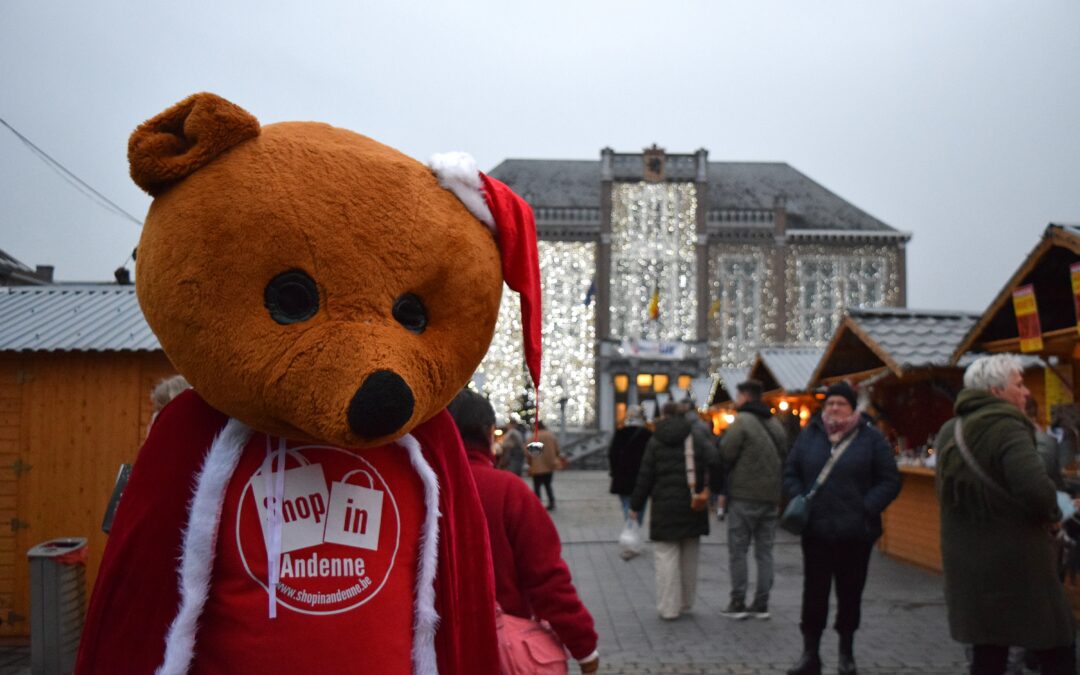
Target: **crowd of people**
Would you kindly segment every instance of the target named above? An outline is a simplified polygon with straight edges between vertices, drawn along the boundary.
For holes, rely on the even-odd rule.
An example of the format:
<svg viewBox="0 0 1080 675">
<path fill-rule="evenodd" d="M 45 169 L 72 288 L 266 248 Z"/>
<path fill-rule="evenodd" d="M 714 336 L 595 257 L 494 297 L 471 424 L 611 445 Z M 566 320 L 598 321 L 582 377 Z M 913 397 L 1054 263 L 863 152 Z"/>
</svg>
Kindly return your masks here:
<svg viewBox="0 0 1080 675">
<path fill-rule="evenodd" d="M 714 439 L 688 404 L 666 403 L 659 418 L 647 426 L 636 407 L 628 411 L 626 425 L 614 434 L 609 450 L 611 492 L 618 496 L 628 523 L 641 523 L 647 507 L 655 564 L 656 609 L 663 620 L 673 620 L 692 608 L 696 591 L 698 542 L 710 529 L 707 504 L 714 502 L 728 529 L 730 600 L 722 614 L 734 620 L 769 618 L 769 597 L 773 582 L 772 548 L 777 525 L 789 519 L 784 505 L 797 501 L 806 507 L 799 528 L 803 564 L 800 630 L 804 650 L 787 675 L 814 675 L 823 672 L 820 643 L 828 623 L 830 597 L 835 586 L 836 608 L 833 626 L 839 638 L 837 673 L 856 674 L 855 635 L 861 623 L 861 603 L 874 544 L 882 534 L 882 513 L 900 492 L 901 480 L 892 448 L 869 415 L 860 410 L 855 389 L 845 381 L 833 384 L 824 393 L 823 407 L 792 439 L 762 400 L 762 384 L 750 379 L 737 385 L 736 417 L 720 437 Z M 1075 674 L 1075 621 L 1062 585 L 1061 551 L 1064 484 L 1058 436 L 1040 427 L 1030 394 L 1023 385 L 1021 364 L 1008 354 L 979 358 L 968 367 L 952 418 L 938 434 L 937 487 L 941 512 L 945 591 L 951 637 L 967 647 L 971 674 L 990 675 L 1018 672 L 1023 663 L 1045 674 Z M 747 557 L 753 545 L 757 577 L 751 594 Z"/>
<path fill-rule="evenodd" d="M 696 596 L 700 537 L 709 534 L 712 511 L 726 524 L 730 578 L 729 602 L 721 614 L 733 620 L 770 619 L 774 533 L 779 525 L 799 534 L 802 554 L 801 654 L 787 675 L 816 675 L 824 670 L 819 646 L 828 624 L 830 600 L 835 587 L 834 628 L 838 637 L 838 674 L 856 674 L 855 639 L 874 544 L 882 534 L 882 513 L 900 492 L 901 481 L 893 450 L 870 416 L 860 410 L 855 388 L 843 381 L 825 389 L 822 408 L 792 438 L 764 401 L 761 382 L 748 380 L 737 385 L 735 419 L 718 438 L 688 402 L 667 402 L 656 420 L 645 421 L 639 408 L 631 408 L 609 444 L 610 492 L 618 498 L 628 528 L 642 527 L 648 511 L 648 536 L 654 557 L 656 608 L 661 620 L 674 621 L 693 608 Z M 1063 518 L 1059 496 L 1064 485 L 1057 440 L 1039 425 L 1017 361 L 1011 356 L 982 357 L 968 366 L 952 419 L 939 432 L 936 482 L 941 512 L 945 594 L 951 636 L 967 647 L 971 674 L 1013 673 L 1021 662 L 1046 674 L 1075 673 L 1075 622 L 1062 586 L 1059 545 Z M 502 614 L 543 621 L 586 673 L 600 665 L 594 621 L 575 590 L 550 513 L 555 507 L 554 477 L 565 462 L 557 437 L 541 425 L 531 431 L 509 422 L 496 442 L 495 412 L 485 397 L 466 389 L 448 406 L 463 438 L 487 521 L 498 603 Z M 757 572 L 751 589 L 748 559 L 751 547 Z M 796 502 L 804 509 L 801 519 L 790 513 Z M 532 491 L 522 478 L 532 477 Z"/>
</svg>

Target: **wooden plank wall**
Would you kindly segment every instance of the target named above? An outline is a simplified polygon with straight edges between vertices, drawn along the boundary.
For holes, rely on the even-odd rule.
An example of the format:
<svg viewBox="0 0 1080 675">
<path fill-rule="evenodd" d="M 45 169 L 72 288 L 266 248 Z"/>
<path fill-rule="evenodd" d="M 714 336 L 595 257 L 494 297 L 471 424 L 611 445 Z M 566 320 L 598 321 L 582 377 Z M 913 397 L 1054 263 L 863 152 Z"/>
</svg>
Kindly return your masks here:
<svg viewBox="0 0 1080 675">
<path fill-rule="evenodd" d="M 16 355 L 0 355 L 0 635 L 19 635 L 28 632 L 29 613 L 25 603 L 17 607 L 15 588 L 17 568 L 16 543 L 16 530 L 10 526 L 17 521 L 17 492 L 18 476 L 22 474 L 18 461 L 21 443 L 22 380 L 24 376 L 21 366 L 21 359 Z"/>
<path fill-rule="evenodd" d="M 17 413 L 0 413 L 0 621 L 4 616 L 4 594 L 11 596 L 11 611 L 21 617 L 29 617 L 27 550 L 37 544 L 56 537 L 81 536 L 89 538 L 88 584 L 92 587 L 107 538 L 100 528 L 120 463 L 134 462 L 150 417 L 149 392 L 155 382 L 175 372 L 162 352 L 89 353 L 44 352 L 17 355 L 0 355 L 0 411 L 16 405 Z M 0 635 L 27 635 L 27 622 L 0 622 Z M 6 515 L 5 504 L 9 492 L 14 494 L 16 522 Z M 5 555 L 4 536 L 13 535 L 12 555 Z M 8 522 L 17 523 L 13 533 Z M 11 467 L 22 466 L 21 474 Z M 14 448 L 14 455 L 4 453 Z"/>
<path fill-rule="evenodd" d="M 900 493 L 883 514 L 883 525 L 884 533 L 879 544 L 883 551 L 892 556 L 938 572 L 943 570 L 940 543 L 940 513 L 934 485 L 933 469 L 913 469 L 901 467 L 903 484 Z"/>
</svg>

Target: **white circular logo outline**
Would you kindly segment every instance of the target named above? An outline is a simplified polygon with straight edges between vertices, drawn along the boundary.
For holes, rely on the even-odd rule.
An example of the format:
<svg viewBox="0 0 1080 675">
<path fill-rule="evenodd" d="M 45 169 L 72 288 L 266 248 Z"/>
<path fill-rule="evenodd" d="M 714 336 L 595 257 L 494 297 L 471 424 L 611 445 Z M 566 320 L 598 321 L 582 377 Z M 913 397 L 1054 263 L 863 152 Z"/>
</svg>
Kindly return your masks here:
<svg viewBox="0 0 1080 675">
<path fill-rule="evenodd" d="M 338 614 L 356 609 L 376 597 L 388 580 L 395 562 L 400 543 L 402 522 L 396 501 L 388 483 L 370 461 L 353 452 L 332 446 L 320 445 L 305 445 L 288 449 L 288 451 L 301 453 L 305 450 L 330 450 L 344 454 L 351 458 L 360 460 L 377 476 L 380 483 L 385 487 L 397 521 L 397 528 L 393 550 L 383 579 L 368 596 L 353 605 L 334 610 L 322 611 L 312 610 L 295 607 L 282 598 L 281 594 L 277 594 L 277 604 L 293 611 L 304 614 L 323 616 Z M 268 593 L 269 589 L 266 583 L 253 572 L 248 564 L 241 540 L 241 516 L 246 497 L 258 472 L 257 470 L 249 479 L 239 499 L 236 517 L 236 544 L 240 559 L 250 578 Z"/>
</svg>

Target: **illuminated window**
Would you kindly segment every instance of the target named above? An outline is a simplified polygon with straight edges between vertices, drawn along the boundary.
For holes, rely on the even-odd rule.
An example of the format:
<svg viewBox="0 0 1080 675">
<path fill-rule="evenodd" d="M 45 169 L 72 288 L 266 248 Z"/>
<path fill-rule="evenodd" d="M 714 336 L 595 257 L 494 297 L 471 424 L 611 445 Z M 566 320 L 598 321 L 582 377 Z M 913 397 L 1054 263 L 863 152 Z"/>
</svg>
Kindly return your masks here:
<svg viewBox="0 0 1080 675">
<path fill-rule="evenodd" d="M 629 382 L 629 377 L 625 374 L 616 374 L 613 379 L 615 391 L 618 393 L 627 393 Z"/>
<path fill-rule="evenodd" d="M 622 427 L 625 421 L 627 410 L 627 403 L 621 402 L 616 404 L 615 409 L 616 423 L 616 427 Z"/>
<path fill-rule="evenodd" d="M 658 373 L 653 376 L 653 387 L 656 392 L 663 392 L 667 391 L 669 384 L 669 378 L 668 374 Z"/>
<path fill-rule="evenodd" d="M 653 383 L 653 375 L 646 373 L 642 373 L 637 375 L 636 381 L 637 385 L 640 389 L 648 389 L 652 387 Z"/>
<path fill-rule="evenodd" d="M 690 388 L 692 383 L 693 377 L 688 374 L 680 374 L 677 380 L 678 384 L 678 388 L 686 390 Z"/>
</svg>

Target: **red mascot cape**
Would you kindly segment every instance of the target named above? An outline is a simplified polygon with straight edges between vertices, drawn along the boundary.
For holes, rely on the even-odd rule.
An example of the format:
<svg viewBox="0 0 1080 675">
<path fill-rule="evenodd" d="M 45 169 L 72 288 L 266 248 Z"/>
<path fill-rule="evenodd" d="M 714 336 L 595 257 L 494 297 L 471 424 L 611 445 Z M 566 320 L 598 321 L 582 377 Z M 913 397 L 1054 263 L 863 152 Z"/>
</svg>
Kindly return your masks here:
<svg viewBox="0 0 1080 675">
<path fill-rule="evenodd" d="M 161 411 L 141 451 L 120 504 L 96 582 L 75 670 L 81 675 L 130 673 L 349 672 L 497 674 L 492 566 L 483 515 L 461 440 L 445 409 L 396 444 L 359 452 L 270 438 L 228 418 L 188 390 Z M 272 493 L 283 506 L 276 536 L 256 507 Z M 278 584 L 268 584 L 269 559 L 279 559 Z M 208 448 L 206 453 L 191 453 L 191 447 Z M 403 644 L 401 635 L 411 635 L 412 644 Z M 411 608 L 399 600 L 413 597 Z"/>
</svg>

